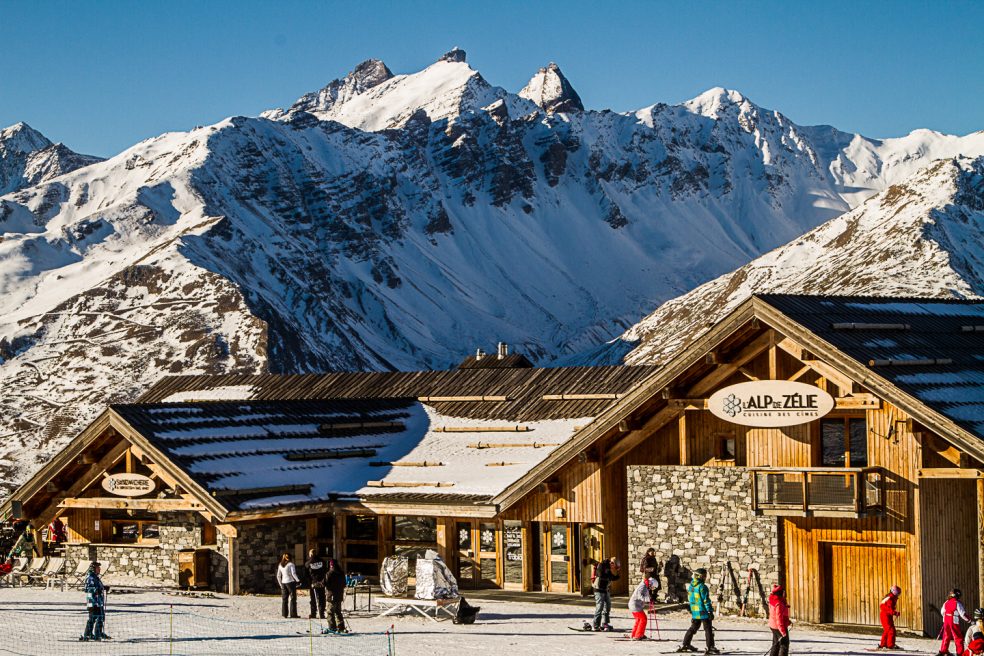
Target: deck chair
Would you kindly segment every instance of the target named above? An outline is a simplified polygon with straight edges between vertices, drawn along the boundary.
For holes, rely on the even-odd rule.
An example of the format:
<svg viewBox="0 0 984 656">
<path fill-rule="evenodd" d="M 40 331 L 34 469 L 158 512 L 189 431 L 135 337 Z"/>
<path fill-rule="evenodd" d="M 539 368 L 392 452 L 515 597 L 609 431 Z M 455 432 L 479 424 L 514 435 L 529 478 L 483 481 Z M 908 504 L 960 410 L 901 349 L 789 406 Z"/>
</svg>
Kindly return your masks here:
<svg viewBox="0 0 984 656">
<path fill-rule="evenodd" d="M 33 557 L 26 571 L 22 577 L 22 581 L 26 581 L 26 584 L 30 585 L 36 582 L 40 583 L 41 580 L 48 561 L 48 557 Z"/>
<path fill-rule="evenodd" d="M 28 559 L 26 558 L 19 557 L 14 559 L 13 569 L 7 574 L 3 578 L 6 582 L 7 585 L 13 586 L 18 577 L 26 570 L 28 563 Z"/>
<path fill-rule="evenodd" d="M 66 577 L 68 587 L 73 588 L 82 588 L 90 566 L 90 561 L 83 559 L 78 562 L 74 572 L 69 573 Z"/>
<path fill-rule="evenodd" d="M 65 567 L 65 558 L 61 557 L 52 557 L 49 561 L 42 575 L 41 581 L 45 584 L 46 589 L 50 588 L 60 582 L 63 592 L 66 586 L 64 571 Z"/>
</svg>

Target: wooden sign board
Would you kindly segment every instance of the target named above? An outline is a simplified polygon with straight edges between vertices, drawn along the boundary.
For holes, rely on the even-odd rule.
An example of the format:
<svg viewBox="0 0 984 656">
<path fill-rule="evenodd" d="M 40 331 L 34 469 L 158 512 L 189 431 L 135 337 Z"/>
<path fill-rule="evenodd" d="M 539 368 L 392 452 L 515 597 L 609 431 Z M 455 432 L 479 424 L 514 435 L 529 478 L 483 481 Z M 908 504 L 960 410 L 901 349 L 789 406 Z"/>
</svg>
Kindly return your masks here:
<svg viewBox="0 0 984 656">
<path fill-rule="evenodd" d="M 151 492 L 155 489 L 155 483 L 151 478 L 138 474 L 133 474 L 122 473 L 106 476 L 102 481 L 102 488 L 111 494 L 118 496 L 131 497 L 137 497 L 142 496 Z"/>
<path fill-rule="evenodd" d="M 759 427 L 779 427 L 803 424 L 823 417 L 835 407 L 835 400 L 831 395 L 815 386 L 803 383 L 778 380 L 761 380 L 741 383 L 725 387 L 712 394 L 708 400 L 708 408 L 713 415 L 723 420 L 740 425 Z"/>
</svg>

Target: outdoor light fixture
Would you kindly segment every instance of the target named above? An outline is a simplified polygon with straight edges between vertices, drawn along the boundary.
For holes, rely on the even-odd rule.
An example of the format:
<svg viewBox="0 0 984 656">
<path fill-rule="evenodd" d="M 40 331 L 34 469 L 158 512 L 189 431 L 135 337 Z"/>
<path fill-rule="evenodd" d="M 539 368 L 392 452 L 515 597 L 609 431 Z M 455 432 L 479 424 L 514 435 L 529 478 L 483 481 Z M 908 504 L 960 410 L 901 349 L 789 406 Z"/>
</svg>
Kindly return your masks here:
<svg viewBox="0 0 984 656">
<path fill-rule="evenodd" d="M 555 509 L 555 517 L 558 518 L 564 518 L 566 513 L 565 514 L 565 509 L 561 507 L 559 507 Z"/>
</svg>

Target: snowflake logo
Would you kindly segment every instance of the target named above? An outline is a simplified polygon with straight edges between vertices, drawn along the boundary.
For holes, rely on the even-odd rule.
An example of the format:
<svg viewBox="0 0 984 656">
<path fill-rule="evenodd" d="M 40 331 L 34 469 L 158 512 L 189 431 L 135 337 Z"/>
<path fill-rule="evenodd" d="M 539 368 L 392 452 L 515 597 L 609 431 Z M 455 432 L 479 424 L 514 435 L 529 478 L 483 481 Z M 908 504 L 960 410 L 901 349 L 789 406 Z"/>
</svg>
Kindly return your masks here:
<svg viewBox="0 0 984 656">
<path fill-rule="evenodd" d="M 723 411 L 732 418 L 741 412 L 741 402 L 739 398 L 732 393 L 723 400 Z"/>
<path fill-rule="evenodd" d="M 492 544 L 494 540 L 494 534 L 492 530 L 487 529 L 482 532 L 482 542 L 486 544 Z"/>
<path fill-rule="evenodd" d="M 459 529 L 459 542 L 463 543 L 467 542 L 469 538 L 469 529 Z"/>
<path fill-rule="evenodd" d="M 555 532 L 552 539 L 553 545 L 559 547 L 564 546 L 566 541 L 566 535 L 562 532 Z"/>
</svg>

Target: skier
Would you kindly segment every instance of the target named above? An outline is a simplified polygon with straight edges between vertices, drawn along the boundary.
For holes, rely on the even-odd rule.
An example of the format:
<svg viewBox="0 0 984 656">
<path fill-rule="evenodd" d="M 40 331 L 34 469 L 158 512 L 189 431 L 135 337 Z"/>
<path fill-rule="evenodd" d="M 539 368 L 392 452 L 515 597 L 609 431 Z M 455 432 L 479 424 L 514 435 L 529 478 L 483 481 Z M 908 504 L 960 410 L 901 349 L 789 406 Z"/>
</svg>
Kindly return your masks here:
<svg viewBox="0 0 984 656">
<path fill-rule="evenodd" d="M 694 572 L 691 582 L 687 587 L 692 620 L 691 625 L 685 634 L 682 645 L 678 648 L 677 652 L 694 652 L 699 651 L 692 646 L 691 642 L 698 629 L 703 625 L 705 634 L 706 654 L 718 654 L 722 652 L 714 646 L 713 628 L 712 624 L 714 615 L 708 588 L 705 582 L 708 571 L 704 568 L 699 568 Z"/>
<path fill-rule="evenodd" d="M 109 591 L 109 587 L 103 584 L 100 577 L 101 567 L 100 562 L 91 562 L 83 588 L 86 595 L 86 603 L 88 614 L 88 618 L 83 635 L 80 637 L 80 641 L 98 641 L 112 639 L 104 633 L 105 615 L 105 595 Z"/>
<path fill-rule="evenodd" d="M 978 608 L 973 611 L 973 621 L 969 627 L 964 637 L 964 641 L 968 651 L 972 654 L 980 653 L 980 650 L 975 652 L 972 645 L 975 640 L 984 640 L 984 608 Z"/>
<path fill-rule="evenodd" d="M 329 632 L 347 633 L 342 612 L 342 603 L 345 595 L 346 579 L 345 573 L 338 561 L 333 558 L 328 560 L 328 572 L 326 578 L 326 587 L 331 596 L 329 610 Z"/>
<path fill-rule="evenodd" d="M 646 578 L 636 588 L 630 597 L 628 604 L 629 609 L 635 619 L 634 626 L 631 635 L 631 639 L 636 640 L 647 640 L 646 633 L 648 618 L 647 610 L 651 601 L 652 590 L 656 587 L 656 582 L 654 578 Z"/>
<path fill-rule="evenodd" d="M 290 553 L 284 553 L 278 566 L 277 575 L 277 580 L 281 589 L 282 599 L 282 616 L 285 618 L 298 618 L 297 609 L 297 587 L 300 581 L 297 574 L 295 565 L 291 560 Z"/>
<path fill-rule="evenodd" d="M 880 619 L 883 630 L 878 649 L 898 649 L 896 642 L 896 631 L 893 619 L 901 614 L 896 609 L 898 598 L 901 593 L 901 588 L 896 585 L 892 585 L 888 594 L 880 603 Z"/>
<path fill-rule="evenodd" d="M 970 619 L 966 615 L 964 606 L 960 600 L 962 593 L 960 589 L 954 588 L 941 609 L 941 614 L 943 618 L 942 641 L 939 653 L 942 656 L 949 653 L 949 647 L 951 640 L 955 643 L 957 656 L 963 655 L 964 650 L 963 637 L 960 632 L 959 623 L 960 619 L 970 623 Z"/>
<path fill-rule="evenodd" d="M 768 624 L 772 633 L 773 643 L 768 656 L 788 656 L 789 644 L 789 628 L 791 623 L 789 616 L 789 607 L 784 595 L 784 588 L 777 583 L 773 588 L 768 601 L 769 605 L 769 615 Z"/>
<path fill-rule="evenodd" d="M 592 584 L 595 602 L 595 611 L 591 628 L 595 631 L 611 631 L 610 617 L 611 609 L 611 597 L 610 588 L 611 582 L 620 579 L 619 571 L 620 565 L 617 558 L 609 556 L 608 558 L 597 563 L 592 574 Z"/>
<path fill-rule="evenodd" d="M 310 598 L 310 610 L 309 619 L 319 618 L 324 619 L 325 615 L 326 600 L 325 581 L 327 574 L 327 566 L 325 562 L 318 554 L 317 549 L 311 549 L 309 553 L 309 557 L 305 565 L 308 572 L 311 583 Z"/>
</svg>

